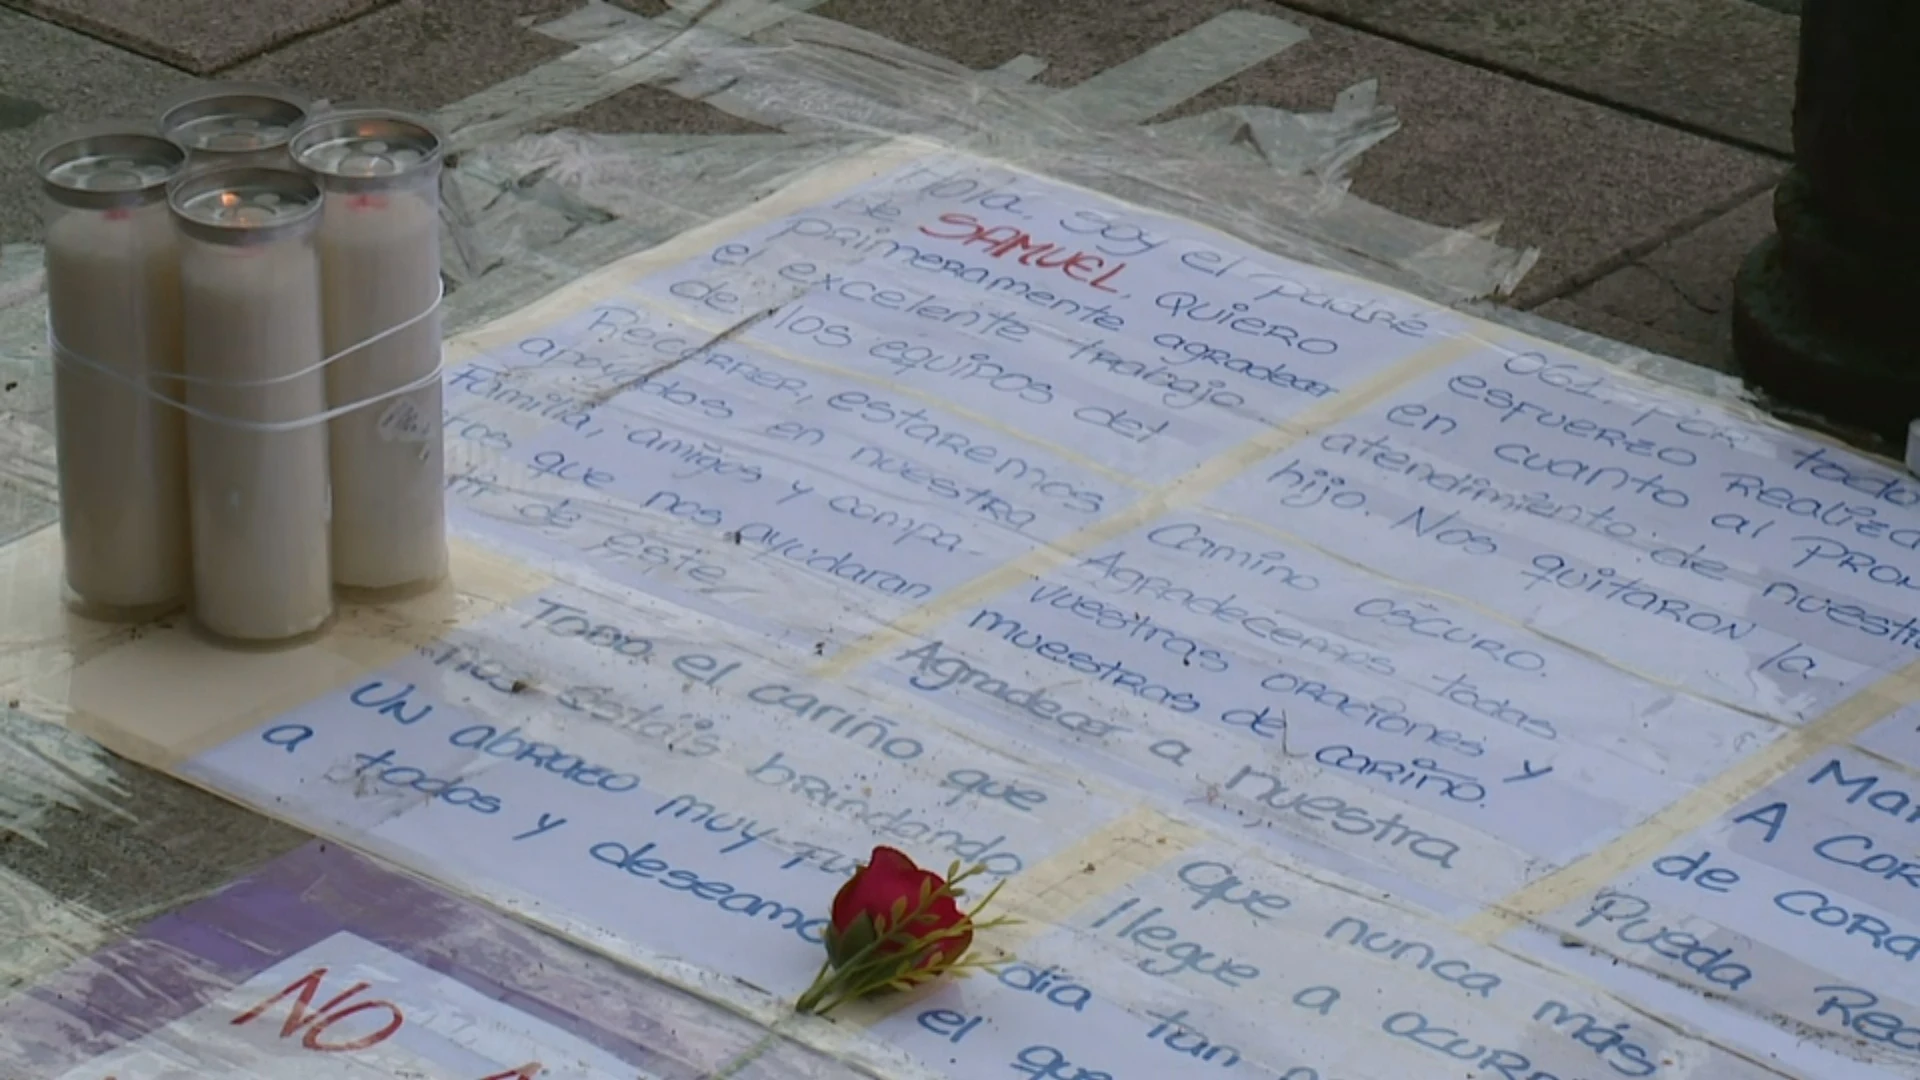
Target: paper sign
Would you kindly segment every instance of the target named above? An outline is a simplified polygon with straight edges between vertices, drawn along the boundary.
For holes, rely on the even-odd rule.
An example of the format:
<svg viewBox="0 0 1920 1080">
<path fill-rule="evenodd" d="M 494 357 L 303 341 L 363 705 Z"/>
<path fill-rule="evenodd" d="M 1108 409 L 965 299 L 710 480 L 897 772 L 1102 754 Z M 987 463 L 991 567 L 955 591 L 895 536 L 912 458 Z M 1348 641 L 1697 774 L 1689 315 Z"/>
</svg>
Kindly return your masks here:
<svg viewBox="0 0 1920 1080">
<path fill-rule="evenodd" d="M 1856 744 L 1898 762 L 1910 769 L 1920 770 L 1920 706 L 1910 706 L 1896 712 L 1860 736 Z"/>
<path fill-rule="evenodd" d="M 190 778 L 384 855 L 641 966 L 670 959 L 716 975 L 706 991 L 763 1007 L 806 986 L 819 962 L 827 899 L 878 843 L 931 865 L 980 864 L 1024 920 L 1011 965 L 870 1015 L 874 1037 L 944 1076 L 1108 1080 L 1235 1074 L 1291 1080 L 1438 1074 L 1511 1078 L 1840 1076 L 1915 1066 L 1901 816 L 1916 780 L 1908 667 L 1920 656 L 1920 488 L 1876 463 L 1416 300 L 1255 250 L 1206 230 L 976 159 L 896 147 L 607 270 L 462 343 L 448 369 L 449 496 L 461 535 L 537 567 L 546 587 L 188 760 Z M 1795 808 L 1770 840 L 1761 815 L 1774 797 Z"/>
<path fill-rule="evenodd" d="M 1739 1009 L 1789 1019 L 1815 1044 L 1899 1053 L 1920 1045 L 1920 920 L 1915 915 L 1920 879 L 1914 836 L 1920 828 L 1920 783 L 1892 763 L 1851 750 L 1838 749 L 1816 755 L 1702 830 L 1681 839 L 1651 860 L 1556 912 L 1547 921 L 1548 928 L 1628 960 L 1635 968 L 1715 995 Z M 1824 1075 L 1873 1075 L 1857 1070 Z"/>
<path fill-rule="evenodd" d="M 743 1076 L 770 1077 L 800 1066 L 826 1078 L 841 1072 L 778 1040 L 749 1062 L 758 1035 L 751 1026 L 686 996 L 374 865 L 335 846 L 313 845 L 285 857 L 0 1006 L 0 1058 L 9 1076 L 73 1080 L 172 1080 L 185 1077 L 428 1078 L 435 1080 L 553 1080 L 564 1077 L 687 1080 L 738 1062 Z"/>
<path fill-rule="evenodd" d="M 1491 345 L 1463 363 L 1412 384 L 1300 446 L 1275 455 L 1222 491 L 1213 501 L 1419 583 L 1469 595 L 1530 626 L 1699 693 L 1787 720 L 1808 720 L 1885 673 L 1920 658 L 1920 482 L 1815 441 L 1743 422 L 1716 406 L 1659 393 L 1560 350 Z"/>
<path fill-rule="evenodd" d="M 61 1080 L 160 1080 L 172 1077 L 245 1080 L 272 1069 L 314 1080 L 364 1080 L 405 1075 L 430 1080 L 581 1078 L 619 1075 L 630 1068 L 602 1051 L 399 956 L 344 933 L 312 947 L 242 984 L 207 1006 L 112 1053 L 65 1073 Z"/>
<path fill-rule="evenodd" d="M 992 878 L 1009 878 L 1045 859 L 1118 810 L 1097 788 L 1037 772 L 1014 758 L 947 732 L 922 709 L 807 680 L 727 639 L 722 625 L 670 627 L 639 608 L 614 609 L 584 593 L 550 590 L 473 631 L 466 644 L 430 649 L 193 761 L 189 776 L 374 846 L 450 880 L 549 909 L 559 882 L 572 898 L 552 912 L 567 925 L 677 956 L 787 994 L 805 987 L 823 942 L 821 902 L 879 841 L 913 850 L 931 865 L 982 864 Z M 493 664 L 501 641 L 515 641 L 514 660 L 540 681 L 522 679 Z"/>
<path fill-rule="evenodd" d="M 995 416 L 1110 463 L 1128 475 L 1165 481 L 1277 421 L 1299 414 L 1459 331 L 1461 319 L 1409 298 L 1386 296 L 1168 220 L 1017 173 L 950 157 L 927 160 L 796 215 L 736 235 L 704 255 L 641 281 L 638 296 L 692 318 L 730 320 L 774 312 L 746 328 L 745 340 L 877 378 Z"/>
<path fill-rule="evenodd" d="M 1457 603 L 1360 573 L 1302 544 L 1285 542 L 1207 513 L 1164 517 L 1077 557 L 1073 564 L 983 600 L 872 666 L 883 680 L 1005 731 L 1033 730 L 1032 718 L 1010 713 L 959 675 L 958 662 L 1019 686 L 1048 686 L 1048 697 L 1076 715 L 1121 728 L 1096 744 L 1050 728 L 1062 756 L 1126 775 L 1178 799 L 1202 790 L 1213 796 L 1193 809 L 1230 826 L 1259 821 L 1266 837 L 1297 852 L 1316 845 L 1344 871 L 1394 889 L 1415 881 L 1480 906 L 1516 889 L 1544 866 L 1561 865 L 1641 820 L 1777 736 L 1775 726 L 1693 698 L 1676 696 Z M 1104 664 L 1108 675 L 1059 685 L 1059 669 Z"/>
</svg>

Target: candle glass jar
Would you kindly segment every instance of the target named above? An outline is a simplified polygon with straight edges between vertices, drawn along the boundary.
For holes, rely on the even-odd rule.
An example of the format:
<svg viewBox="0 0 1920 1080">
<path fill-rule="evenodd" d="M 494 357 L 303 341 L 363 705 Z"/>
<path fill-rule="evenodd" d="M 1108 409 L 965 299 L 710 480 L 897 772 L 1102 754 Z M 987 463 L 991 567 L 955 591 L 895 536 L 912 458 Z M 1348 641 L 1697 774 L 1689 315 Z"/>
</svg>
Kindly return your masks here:
<svg viewBox="0 0 1920 1080">
<path fill-rule="evenodd" d="M 236 166 L 204 172 L 177 182 L 169 198 L 181 238 L 181 285 L 193 558 L 194 614 L 204 630 L 230 641 L 268 643 L 300 638 L 323 628 L 333 611 L 330 559 L 330 510 L 319 259 L 320 191 L 309 178 L 295 171 Z"/>
<path fill-rule="evenodd" d="M 288 147 L 294 133 L 307 121 L 309 104 L 306 99 L 287 90 L 262 84 L 240 83 L 214 83 L 200 86 L 164 107 L 159 121 L 162 134 L 188 149 L 190 171 L 244 165 L 279 168 L 292 168 Z"/>
<path fill-rule="evenodd" d="M 82 614 L 111 619 L 141 619 L 184 604 L 190 583 L 184 415 L 163 399 L 180 392 L 181 339 L 178 251 L 164 191 L 186 162 L 184 149 L 162 138 L 130 131 L 101 130 L 50 145 L 37 159 L 46 216 L 45 264 L 50 345 L 52 352 L 62 539 L 68 600 Z"/>
<path fill-rule="evenodd" d="M 439 202 L 442 140 L 426 122 L 395 112 L 363 110 L 320 117 L 296 135 L 291 147 L 295 160 L 315 177 L 323 192 L 324 209 L 319 237 L 323 282 L 328 403 L 338 415 L 331 421 L 334 580 L 342 589 L 374 595 L 425 588 L 446 576 L 447 560 L 439 300 L 441 296 Z"/>
</svg>

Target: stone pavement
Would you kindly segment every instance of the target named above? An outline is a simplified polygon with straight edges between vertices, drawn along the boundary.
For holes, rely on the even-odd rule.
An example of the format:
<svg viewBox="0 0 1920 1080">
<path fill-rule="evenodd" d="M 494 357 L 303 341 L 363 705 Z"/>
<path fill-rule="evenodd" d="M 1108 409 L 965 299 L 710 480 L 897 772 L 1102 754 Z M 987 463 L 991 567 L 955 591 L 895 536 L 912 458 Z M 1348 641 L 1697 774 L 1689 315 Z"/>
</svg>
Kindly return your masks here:
<svg viewBox="0 0 1920 1080">
<path fill-rule="evenodd" d="M 1168 121 L 1235 104 L 1324 113 L 1346 87 L 1377 79 L 1379 100 L 1399 112 L 1401 130 L 1365 152 L 1351 172 L 1352 193 L 1408 217 L 1455 228 L 1498 222 L 1502 244 L 1540 249 L 1541 259 L 1508 302 L 1571 325 L 1713 367 L 1723 365 L 1731 278 L 1739 259 L 1769 228 L 1769 190 L 1786 168 L 1797 24 L 1787 0 L 1198 0 L 805 0 L 796 5 L 980 71 L 1021 64 L 1044 86 L 1073 87 L 1229 10 L 1252 10 L 1296 25 L 1308 35 L 1159 116 Z M 575 47 L 532 28 L 581 6 L 573 0 L 0 0 L 0 242 L 31 242 L 38 234 L 27 149 L 67 123 L 147 112 L 160 97 L 207 76 L 273 79 L 337 100 L 373 100 L 419 110 L 439 109 L 556 60 Z M 34 780 L 0 793 L 0 927 L 32 929 L 10 940 L 0 931 L 0 977 L 90 946 L 89 938 L 191 898 L 300 839 L 206 795 L 115 760 L 101 760 L 78 740 L 14 719 L 0 725 L 0 760 L 30 762 Z M 717 109 L 641 85 L 544 124 L 616 132 L 736 135 L 757 128 Z M 34 900 L 39 888 L 74 906 L 57 919 Z M 616 5 L 653 18 L 666 8 L 658 0 L 623 0 Z"/>
<path fill-rule="evenodd" d="M 1570 324 L 1700 363 L 1721 363 L 1729 282 L 1738 258 L 1767 228 L 1767 192 L 1784 167 L 1789 131 L 1797 19 L 1752 0 L 1291 0 L 1287 5 L 1229 0 L 1138 0 L 1120 17 L 1098 0 L 830 0 L 813 11 L 983 71 L 1022 55 L 1045 61 L 1038 82 L 1069 87 L 1230 9 L 1257 10 L 1295 23 L 1312 36 L 1174 109 L 1161 120 L 1244 103 L 1320 112 L 1348 85 L 1378 78 L 1382 102 L 1398 110 L 1403 128 L 1360 159 L 1351 191 L 1406 216 L 1450 227 L 1498 221 L 1503 244 L 1539 247 L 1542 258 L 1510 302 Z M 336 99 L 378 100 L 420 110 L 440 107 L 562 56 L 570 47 L 530 28 L 579 6 L 580 0 L 281 0 L 235 6 L 200 0 L 0 0 L 0 88 L 0 239 L 30 239 L 34 230 L 24 150 L 64 123 L 139 110 L 200 75 L 278 79 Z M 644 86 L 552 123 L 631 132 L 738 133 L 740 120 Z M 661 0 L 622 0 L 621 7 L 657 15 Z"/>
</svg>

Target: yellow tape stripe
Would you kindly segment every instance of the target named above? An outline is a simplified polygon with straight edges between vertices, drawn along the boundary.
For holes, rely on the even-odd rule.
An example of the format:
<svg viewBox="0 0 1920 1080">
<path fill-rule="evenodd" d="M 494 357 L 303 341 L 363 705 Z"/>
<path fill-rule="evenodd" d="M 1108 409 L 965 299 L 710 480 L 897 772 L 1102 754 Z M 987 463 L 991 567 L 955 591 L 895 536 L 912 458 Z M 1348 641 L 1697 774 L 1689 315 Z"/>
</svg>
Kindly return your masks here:
<svg viewBox="0 0 1920 1080">
<path fill-rule="evenodd" d="M 955 400 L 884 375 L 877 374 L 815 358 L 771 342 L 762 337 L 741 345 L 806 371 L 885 389 L 891 394 L 922 402 L 1016 441 L 1038 445 L 1068 463 L 1118 485 L 1135 488 L 1144 486 L 1138 478 L 1121 472 L 1071 446 L 1054 443 L 1028 429 L 964 405 Z M 716 346 L 728 329 L 643 295 L 636 294 L 628 298 L 634 306 L 646 308 L 658 316 L 710 336 L 707 340 L 688 351 L 688 359 Z M 799 295 L 772 311 L 784 311 L 789 306 L 805 302 L 806 294 Z M 737 332 L 746 329 L 738 326 L 731 328 Z"/>
<path fill-rule="evenodd" d="M 1459 924 L 1457 930 L 1477 941 L 1488 944 L 1518 926 L 1572 903 L 1643 863 L 1681 837 L 1700 828 L 1815 754 L 1851 740 L 1904 705 L 1920 698 L 1920 660 L 1889 675 L 1735 765 L 1588 856 L 1535 881 Z"/>
<path fill-rule="evenodd" d="M 1205 830 L 1141 806 L 1011 879 L 1003 889 L 995 905 L 1024 920 L 994 935 L 993 945 L 1007 949 L 1031 939 L 1103 896 L 1150 872 L 1205 839 Z"/>
<path fill-rule="evenodd" d="M 967 607 L 984 601 L 1157 518 L 1172 508 L 1203 497 L 1260 460 L 1329 425 L 1350 416 L 1416 378 L 1456 361 L 1485 344 L 1473 337 L 1458 337 L 1434 346 L 1332 399 L 1266 430 L 1146 494 L 1128 508 L 1047 545 L 1040 546 L 972 580 L 955 587 L 861 639 L 848 644 L 815 668 L 816 677 L 838 678 L 897 644 L 914 640 Z"/>
</svg>

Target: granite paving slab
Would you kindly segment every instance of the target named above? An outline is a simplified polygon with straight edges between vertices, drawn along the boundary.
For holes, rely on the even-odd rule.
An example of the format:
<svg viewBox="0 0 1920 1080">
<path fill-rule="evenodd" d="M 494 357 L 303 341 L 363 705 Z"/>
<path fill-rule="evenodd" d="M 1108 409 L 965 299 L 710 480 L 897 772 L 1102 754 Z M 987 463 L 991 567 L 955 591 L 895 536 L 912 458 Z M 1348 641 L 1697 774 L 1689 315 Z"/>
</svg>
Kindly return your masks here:
<svg viewBox="0 0 1920 1080">
<path fill-rule="evenodd" d="M 241 65 L 232 73 L 238 77 L 276 81 L 336 100 L 371 103 L 416 110 L 431 110 L 464 97 L 569 51 L 572 47 L 534 33 L 530 26 L 579 6 L 574 0 L 401 0 L 351 23 L 308 37 Z"/>
<path fill-rule="evenodd" d="M 1749 251 L 1773 230 L 1770 190 L 1633 260 L 1597 280 L 1537 309 L 1541 314 L 1702 365 L 1727 371 L 1730 354 L 1729 324 L 1733 275 Z"/>
<path fill-rule="evenodd" d="M 228 800 L 115 756 L 77 733 L 26 716 L 10 707 L 0 709 L 0 754 L 9 762 L 0 791 L 0 992 L 49 973 L 81 951 L 118 938 L 149 919 L 214 892 L 234 878 L 303 843 L 309 834 L 263 817 Z M 40 949 L 17 948 L 19 937 L 47 939 Z"/>
<path fill-rule="evenodd" d="M 347 21 L 378 8 L 392 0 L 247 0 L 243 4 L 224 0 L 5 0 L 5 4 L 197 74 L 212 74 L 283 43 Z"/>
<path fill-rule="evenodd" d="M 1576 286 L 1624 254 L 1647 249 L 1773 184 L 1786 167 L 1783 162 L 1378 37 L 1300 16 L 1315 38 L 1195 100 L 1193 110 L 1235 102 L 1253 102 L 1295 109 L 1323 108 L 1340 90 L 1363 78 L 1379 78 L 1383 100 L 1400 111 L 1402 130 L 1364 155 L 1354 173 L 1352 192 L 1415 219 L 1456 227 L 1498 219 L 1503 244 L 1540 247 L 1542 257 L 1511 300 L 1525 307 Z"/>
<path fill-rule="evenodd" d="M 1797 56 L 1798 2 L 1739 0 L 1287 0 L 1289 6 L 1325 15 L 1351 25 L 1649 115 L 1708 134 L 1785 154 L 1791 151 L 1791 117 Z"/>
<path fill-rule="evenodd" d="M 107 118 L 145 119 L 154 103 L 190 83 L 191 77 L 166 65 L 129 53 L 89 37 L 14 11 L 0 9 L 0 242 L 30 241 L 39 237 L 38 188 L 33 181 L 31 153 L 40 143 L 55 138 L 62 127 Z"/>
</svg>

